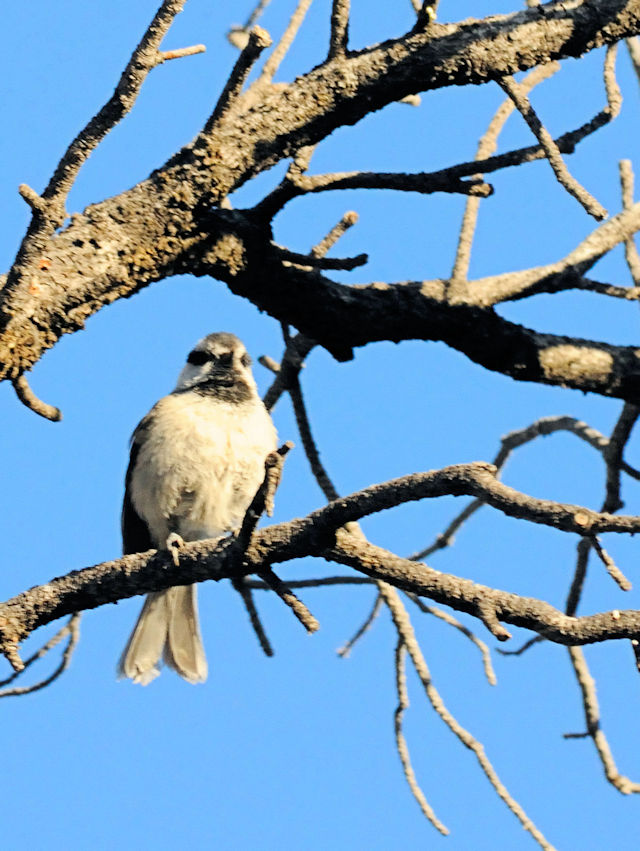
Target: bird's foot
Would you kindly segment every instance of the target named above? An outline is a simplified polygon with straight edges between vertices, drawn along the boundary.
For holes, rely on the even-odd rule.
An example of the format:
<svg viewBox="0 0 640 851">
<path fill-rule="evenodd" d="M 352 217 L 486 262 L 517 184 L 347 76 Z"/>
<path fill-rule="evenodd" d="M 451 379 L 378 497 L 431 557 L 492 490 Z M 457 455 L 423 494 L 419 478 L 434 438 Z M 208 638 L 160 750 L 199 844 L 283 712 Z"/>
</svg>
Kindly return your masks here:
<svg viewBox="0 0 640 851">
<path fill-rule="evenodd" d="M 184 547 L 185 542 L 179 534 L 173 532 L 166 538 L 166 548 L 171 553 L 173 561 L 176 567 L 179 567 L 179 553 L 181 548 Z"/>
</svg>

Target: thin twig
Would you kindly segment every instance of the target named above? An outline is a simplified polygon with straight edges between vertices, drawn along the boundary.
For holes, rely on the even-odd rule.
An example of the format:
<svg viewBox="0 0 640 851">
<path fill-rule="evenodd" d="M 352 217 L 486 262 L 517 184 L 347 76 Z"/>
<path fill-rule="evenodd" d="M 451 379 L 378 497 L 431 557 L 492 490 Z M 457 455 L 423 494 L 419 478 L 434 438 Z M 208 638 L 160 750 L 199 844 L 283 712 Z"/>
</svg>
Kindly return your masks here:
<svg viewBox="0 0 640 851">
<path fill-rule="evenodd" d="M 206 52 L 206 46 L 203 44 L 197 44 L 188 47 L 166 51 L 158 51 L 157 64 L 161 64 L 167 61 L 204 53 Z"/>
<path fill-rule="evenodd" d="M 476 610 L 477 615 L 491 634 L 500 641 L 507 641 L 512 637 L 510 632 L 500 623 L 495 605 L 489 600 L 479 597 Z"/>
<path fill-rule="evenodd" d="M 492 463 L 499 471 L 503 469 L 512 452 L 517 448 L 541 436 L 546 436 L 563 430 L 584 441 L 604 455 L 611 443 L 610 439 L 586 423 L 570 416 L 551 416 L 541 418 L 525 428 L 510 432 L 501 439 L 501 446 Z M 471 516 L 485 504 L 480 498 L 469 503 L 451 522 L 443 532 L 438 535 L 432 544 L 410 556 L 410 560 L 421 561 L 437 551 L 451 545 L 458 530 Z M 640 473 L 621 460 L 620 468 L 636 479 L 640 477 Z"/>
<path fill-rule="evenodd" d="M 627 210 L 631 209 L 634 203 L 634 176 L 631 161 L 626 159 L 619 162 L 619 169 L 622 194 L 623 208 Z M 636 286 L 640 288 L 640 256 L 633 235 L 625 240 L 625 258 L 632 278 Z"/>
<path fill-rule="evenodd" d="M 347 49 L 350 6 L 350 0 L 333 0 L 332 5 L 330 35 L 330 41 L 328 55 L 328 59 L 332 59 L 337 56 L 344 55 Z"/>
<path fill-rule="evenodd" d="M 47 207 L 47 203 L 33 188 L 26 184 L 23 183 L 18 186 L 18 192 L 31 209 L 34 214 L 45 214 Z"/>
<path fill-rule="evenodd" d="M 339 495 L 320 459 L 320 454 L 311 431 L 311 427 L 304 400 L 298 376 L 292 374 L 287 389 L 292 401 L 295 416 L 303 446 L 314 476 L 327 500 L 336 500 Z"/>
<path fill-rule="evenodd" d="M 602 511 L 614 513 L 623 507 L 623 502 L 620 495 L 620 472 L 625 466 L 622 459 L 625 446 L 629 440 L 633 429 L 640 414 L 640 407 L 625 401 L 611 435 L 608 445 L 604 448 L 603 455 L 607 467 L 605 499 L 602 506 Z"/>
<path fill-rule="evenodd" d="M 257 571 L 257 575 L 290 607 L 296 617 L 305 628 L 307 632 L 311 634 L 319 629 L 320 624 L 304 604 L 279 577 L 275 574 L 271 568 L 266 568 Z"/>
<path fill-rule="evenodd" d="M 429 173 L 376 172 L 357 171 L 328 173 L 314 175 L 304 175 L 294 170 L 287 173 L 282 183 L 254 207 L 254 213 L 260 217 L 270 220 L 291 200 L 306 194 L 353 189 L 372 189 L 429 194 L 439 192 L 484 197 L 490 196 L 493 191 L 491 185 L 475 177 L 465 180 L 445 170 Z"/>
<path fill-rule="evenodd" d="M 355 211 L 347 211 L 340 220 L 327 234 L 323 239 L 312 248 L 311 253 L 314 257 L 320 258 L 325 256 L 328 252 L 347 231 L 350 228 L 357 223 L 359 216 Z"/>
<path fill-rule="evenodd" d="M 601 511 L 612 513 L 619 511 L 623 506 L 620 494 L 620 471 L 624 469 L 623 453 L 637 419 L 640 414 L 640 408 L 625 402 L 609 439 L 592 429 L 582 429 L 582 436 L 601 451 L 606 465 L 606 491 Z M 576 567 L 564 609 L 567 615 L 574 616 L 577 611 L 586 576 L 590 551 L 593 544 L 592 538 L 584 537 L 578 542 Z"/>
<path fill-rule="evenodd" d="M 395 589 L 385 583 L 381 583 L 380 588 L 386 604 L 389 608 L 399 636 L 406 647 L 430 703 L 441 719 L 464 745 L 473 752 L 487 778 L 499 796 L 524 827 L 545 851 L 553 851 L 553 847 L 528 817 L 522 808 L 508 792 L 485 753 L 484 748 L 454 717 L 446 707 L 433 683 L 430 672 L 416 637 L 408 614 Z"/>
<path fill-rule="evenodd" d="M 266 512 L 270 517 L 273 512 L 273 501 L 275 493 L 280 481 L 284 459 L 294 444 L 288 441 L 276 451 L 270 453 L 265 460 L 265 473 L 264 478 L 245 514 L 237 539 L 238 555 L 242 557 L 250 543 L 253 534 L 262 514 Z M 253 600 L 251 588 L 247 584 L 246 577 L 242 576 L 232 579 L 233 586 L 241 596 L 255 634 L 265 654 L 269 657 L 274 655 L 273 650 L 261 621 Z"/>
<path fill-rule="evenodd" d="M 71 616 L 67 624 L 45 645 L 32 657 L 23 664 L 25 668 L 44 654 L 62 639 L 65 635 L 69 634 L 69 641 L 63 652 L 61 660 L 58 666 L 50 676 L 30 686 L 23 686 L 4 689 L 0 691 L 0 698 L 25 695 L 45 688 L 60 676 L 70 665 L 73 653 L 79 640 L 79 624 L 81 615 L 78 613 Z M 4 682 L 12 681 L 13 677 Z"/>
<path fill-rule="evenodd" d="M 308 176 L 302 176 L 306 168 L 289 170 L 283 182 L 253 208 L 255 213 L 270 220 L 292 199 L 306 193 L 349 188 L 373 188 L 430 193 L 438 191 L 453 192 L 486 197 L 492 193 L 491 185 L 477 179 L 478 174 L 486 175 L 502 169 L 518 166 L 545 158 L 545 150 L 540 144 L 516 149 L 484 159 L 476 159 L 430 173 L 409 174 L 353 172 Z M 610 122 L 620 113 L 622 97 L 614 75 L 614 53 L 607 52 L 604 65 L 604 79 L 607 105 L 591 119 L 573 130 L 560 135 L 554 141 L 559 151 L 566 154 L 572 154 L 580 142 Z M 523 82 L 525 87 L 530 77 Z M 550 62 L 547 67 L 555 67 Z"/>
<path fill-rule="evenodd" d="M 379 592 L 375 598 L 373 606 L 368 615 L 352 637 L 341 647 L 337 651 L 337 655 L 343 658 L 347 658 L 355 645 L 366 632 L 370 629 L 380 612 L 383 601 Z"/>
<path fill-rule="evenodd" d="M 600 713 L 596 690 L 595 682 L 588 669 L 582 647 L 569 647 L 568 650 L 582 695 L 587 725 L 587 732 L 593 741 L 601 761 L 607 780 L 623 794 L 640 793 L 640 783 L 635 783 L 625 776 L 620 774 L 618 770 L 607 740 L 600 726 Z"/>
<path fill-rule="evenodd" d="M 600 715 L 595 682 L 589 671 L 584 653 L 580 648 L 572 647 L 569 651 L 570 660 L 581 691 L 587 734 L 565 735 L 565 738 L 583 738 L 588 737 L 592 739 L 607 778 L 622 793 L 640 792 L 640 785 L 619 774 L 604 732 L 600 726 Z M 635 406 L 625 403 L 612 431 L 611 438 L 603 448 L 603 455 L 606 465 L 606 488 L 601 510 L 611 512 L 619 511 L 623 506 L 620 491 L 620 475 L 623 453 L 639 414 L 640 410 Z M 576 566 L 565 609 L 566 615 L 575 616 L 585 582 L 590 551 L 593 546 L 597 551 L 610 573 L 612 568 L 617 569 L 594 536 L 582 538 L 578 544 Z M 627 581 L 624 577 L 613 575 L 619 585 L 621 580 Z M 638 659 L 632 638 L 632 647 L 636 656 L 636 665 Z"/>
<path fill-rule="evenodd" d="M 626 45 L 632 64 L 639 82 L 640 82 L 640 41 L 636 35 L 627 39 L 626 40 Z"/>
<path fill-rule="evenodd" d="M 11 382 L 20 401 L 31 410 L 44 418 L 54 422 L 58 422 L 62 420 L 63 416 L 60 409 L 39 399 L 32 390 L 24 374 L 22 374 Z"/>
<path fill-rule="evenodd" d="M 281 395 L 285 392 L 292 373 L 297 373 L 304 366 L 304 360 L 316 345 L 315 341 L 300 333 L 293 337 L 287 346 L 280 365 L 278 374 L 264 396 L 263 401 L 267 410 L 272 410 Z"/>
<path fill-rule="evenodd" d="M 311 254 L 307 255 L 292 251 L 273 242 L 272 245 L 281 261 L 291 263 L 299 266 L 311 268 L 342 270 L 350 271 L 358 267 L 365 265 L 368 261 L 368 255 L 365 253 L 353 257 L 345 258 L 328 258 Z"/>
<path fill-rule="evenodd" d="M 240 94 L 252 67 L 264 49 L 270 46 L 272 42 L 269 34 L 260 27 L 256 26 L 251 30 L 246 44 L 235 64 L 212 113 L 204 127 L 204 132 L 209 133 L 225 110 L 235 101 Z"/>
<path fill-rule="evenodd" d="M 279 42 L 265 63 L 257 83 L 259 85 L 271 82 L 276 72 L 293 42 L 311 4 L 313 0 L 299 0 L 298 4 Z"/>
<path fill-rule="evenodd" d="M 287 580 L 287 585 L 291 588 L 310 588 L 339 586 L 350 585 L 374 585 L 375 581 L 366 577 L 360 576 L 333 576 L 329 577 L 310 578 L 299 580 Z M 265 583 L 257 580 L 247 579 L 247 586 L 254 590 L 270 590 L 269 586 Z"/>
<path fill-rule="evenodd" d="M 52 649 L 65 637 L 69 634 L 70 628 L 70 620 L 66 623 L 40 648 L 24 661 L 24 666 L 22 671 L 16 671 L 4 680 L 0 680 L 0 687 L 4 687 L 12 682 L 18 677 L 22 675 L 32 664 L 42 658 Z"/>
<path fill-rule="evenodd" d="M 603 206 L 570 174 L 562 158 L 561 153 L 551 135 L 543 125 L 522 88 L 513 77 L 507 75 L 498 80 L 499 84 L 510 97 L 544 150 L 547 158 L 559 182 L 583 207 L 588 213 L 598 220 L 606 218 L 607 212 Z"/>
<path fill-rule="evenodd" d="M 537 635 L 524 642 L 520 648 L 513 650 L 506 650 L 499 647 L 495 648 L 497 653 L 504 656 L 517 656 L 521 655 L 535 645 L 544 641 L 543 636 Z"/>
<path fill-rule="evenodd" d="M 613 248 L 622 243 L 640 229 L 640 202 L 633 205 L 631 209 L 622 211 L 598 226 L 575 248 L 560 260 L 553 263 L 520 271 L 496 275 L 474 280 L 469 295 L 468 302 L 484 307 L 493 306 L 501 302 L 519 300 L 543 293 L 554 293 L 566 290 L 577 289 L 603 291 L 602 286 L 582 278 L 587 271 Z M 637 295 L 637 288 L 628 288 L 620 292 L 604 290 L 606 294 L 632 298 Z"/>
<path fill-rule="evenodd" d="M 489 647 L 469 629 L 448 612 L 439 608 L 425 604 L 419 597 L 411 593 L 406 594 L 412 601 L 422 612 L 433 616 L 440 619 L 460 632 L 472 642 L 479 650 L 482 657 L 484 672 L 487 680 L 490 685 L 497 685 L 497 680 L 491 658 Z"/>
<path fill-rule="evenodd" d="M 43 194 L 43 198 L 50 199 L 65 197 L 72 185 L 82 165 L 101 141 L 110 131 L 131 109 L 148 74 L 157 64 L 159 46 L 172 24 L 175 17 L 181 12 L 186 0 L 164 0 L 131 57 L 117 85 L 113 95 L 102 108 L 79 133 L 64 154 Z"/>
<path fill-rule="evenodd" d="M 247 548 L 252 535 L 263 513 L 272 514 L 273 510 L 273 498 L 280 481 L 282 469 L 286 456 L 293 447 L 293 443 L 287 441 L 279 449 L 268 454 L 264 462 L 265 472 L 264 479 L 246 512 L 237 538 L 239 548 L 243 553 Z"/>
<path fill-rule="evenodd" d="M 232 584 L 236 591 L 240 594 L 251 623 L 253 630 L 264 653 L 268 657 L 274 657 L 274 652 L 258 613 L 253 599 L 252 590 L 248 585 L 245 577 L 239 577 L 234 579 Z"/>
<path fill-rule="evenodd" d="M 629 591 L 632 587 L 632 583 L 628 580 L 617 566 L 612 558 L 602 546 L 599 537 L 595 536 L 592 540 L 593 547 L 604 565 L 608 573 L 622 591 Z"/>
<path fill-rule="evenodd" d="M 263 400 L 268 410 L 272 409 L 282 394 L 287 388 L 293 376 L 297 376 L 304 365 L 304 360 L 316 345 L 314 341 L 302 334 L 298 334 L 287 342 L 286 348 L 280 365 L 275 369 L 276 363 L 271 359 L 267 368 L 276 373 L 276 378 L 266 393 Z M 321 241 L 313 246 L 310 253 L 315 257 L 319 258 L 323 257 L 358 219 L 357 213 L 349 210 Z M 293 163 L 298 171 L 303 171 L 308 165 L 313 148 L 307 147 L 299 151 Z"/>
<path fill-rule="evenodd" d="M 425 816 L 436 829 L 443 835 L 449 835 L 449 831 L 446 827 L 437 817 L 433 809 L 427 801 L 417 781 L 411 762 L 408 747 L 403 733 L 402 724 L 404 712 L 409 706 L 405 667 L 405 658 L 406 648 L 403 639 L 399 637 L 395 651 L 395 669 L 396 687 L 398 698 L 398 704 L 394 714 L 394 722 L 397 751 L 401 761 L 405 778 L 413 795 Z"/>
<path fill-rule="evenodd" d="M 455 289 L 455 281 L 467 281 L 472 246 L 480 203 L 480 198 L 476 196 L 470 196 L 467 200 L 459 233 L 456 254 L 451 275 L 453 283 L 449 286 Z M 512 113 L 515 107 L 511 99 L 507 99 L 500 106 L 493 117 L 484 135 L 479 140 L 475 157 L 476 160 L 483 160 L 489 157 L 495 152 L 499 136 L 508 118 Z M 524 91 L 529 92 L 534 86 L 547 79 L 559 70 L 561 66 L 556 62 L 551 62 L 532 71 L 521 84 Z M 473 179 L 483 181 L 483 174 L 476 174 Z"/>
</svg>

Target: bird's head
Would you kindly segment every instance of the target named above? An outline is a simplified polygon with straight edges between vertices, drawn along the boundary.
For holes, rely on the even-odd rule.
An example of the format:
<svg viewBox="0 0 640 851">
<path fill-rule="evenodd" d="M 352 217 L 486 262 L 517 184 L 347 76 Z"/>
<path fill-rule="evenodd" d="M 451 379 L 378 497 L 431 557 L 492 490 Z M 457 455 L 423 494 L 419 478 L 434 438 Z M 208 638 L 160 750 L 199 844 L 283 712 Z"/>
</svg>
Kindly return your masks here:
<svg viewBox="0 0 640 851">
<path fill-rule="evenodd" d="M 174 392 L 192 391 L 204 395 L 210 395 L 226 401 L 244 401 L 257 395 L 257 390 L 251 369 L 251 359 L 243 343 L 234 334 L 223 332 L 211 333 L 199 341 L 188 356 L 187 362 L 179 376 Z"/>
</svg>

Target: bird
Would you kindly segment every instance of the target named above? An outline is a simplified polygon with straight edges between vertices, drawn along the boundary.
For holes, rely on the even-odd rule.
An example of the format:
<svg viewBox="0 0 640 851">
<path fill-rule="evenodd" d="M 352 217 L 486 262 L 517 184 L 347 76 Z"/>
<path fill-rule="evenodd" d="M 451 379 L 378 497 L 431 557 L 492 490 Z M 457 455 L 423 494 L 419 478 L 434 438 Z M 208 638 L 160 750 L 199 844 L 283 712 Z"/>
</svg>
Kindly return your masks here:
<svg viewBox="0 0 640 851">
<path fill-rule="evenodd" d="M 276 429 L 259 395 L 251 369 L 251 359 L 239 337 L 227 332 L 215 332 L 201 339 L 190 352 L 173 391 L 159 400 L 136 427 L 131 438 L 122 514 L 123 553 L 127 554 L 155 548 L 171 548 L 184 542 L 217 537 L 239 530 L 245 514 L 264 478 L 266 456 L 276 448 Z M 201 683 L 207 679 L 207 663 L 200 630 L 196 585 L 186 585 L 148 594 L 139 617 L 118 663 L 118 676 L 146 686 L 160 673 L 159 664 L 161 660 L 189 683 Z"/>
</svg>

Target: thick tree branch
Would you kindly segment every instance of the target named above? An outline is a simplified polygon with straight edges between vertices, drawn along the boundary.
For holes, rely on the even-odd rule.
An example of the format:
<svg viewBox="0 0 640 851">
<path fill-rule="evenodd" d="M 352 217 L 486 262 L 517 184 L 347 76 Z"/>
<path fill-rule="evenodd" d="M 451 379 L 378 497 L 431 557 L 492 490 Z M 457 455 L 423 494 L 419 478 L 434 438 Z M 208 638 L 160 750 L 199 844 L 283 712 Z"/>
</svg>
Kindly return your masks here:
<svg viewBox="0 0 640 851">
<path fill-rule="evenodd" d="M 63 231 L 31 244 L 30 252 L 22 254 L 0 302 L 0 378 L 14 378 L 29 368 L 65 333 L 71 333 L 102 306 L 176 272 L 190 271 L 190 258 L 204 242 L 217 249 L 216 267 L 233 278 L 247 248 L 233 229 L 226 235 L 211 233 L 212 221 L 202 221 L 203 212 L 255 175 L 307 145 L 314 145 L 338 127 L 356 123 L 367 114 L 412 93 L 452 85 L 480 84 L 565 56 L 575 56 L 640 32 L 640 0 L 575 0 L 546 4 L 543 16 L 538 9 L 458 24 L 436 24 L 365 50 L 335 57 L 289 85 L 262 89 L 259 106 L 238 97 L 216 124 L 216 133 L 203 133 L 146 180 L 121 195 L 92 206 Z M 39 260 L 45 256 L 51 261 L 35 295 L 29 288 Z M 166 3 L 162 6 L 172 15 L 180 3 Z M 264 237 L 250 252 L 264 251 Z M 158 48 L 154 40 L 150 48 L 155 63 Z"/>
<path fill-rule="evenodd" d="M 640 612 L 624 611 L 576 618 L 565 615 L 547 603 L 482 586 L 401 558 L 339 528 L 364 516 L 410 501 L 447 495 L 474 495 L 508 515 L 589 537 L 604 532 L 635 533 L 640 531 L 640 517 L 599 513 L 587 508 L 537 499 L 513 490 L 496 479 L 491 464 L 474 463 L 396 479 L 334 501 L 305 517 L 255 532 L 244 556 L 244 564 L 239 564 L 236 538 L 188 543 L 181 550 L 179 567 L 166 551 L 152 551 L 127 556 L 54 579 L 46 585 L 35 587 L 0 605 L 0 651 L 17 661 L 17 645 L 38 627 L 69 614 L 155 590 L 212 579 L 216 581 L 260 572 L 269 565 L 311 555 L 346 564 L 376 579 L 485 619 L 489 607 L 499 621 L 531 629 L 553 641 L 571 645 L 640 636 Z"/>
</svg>

